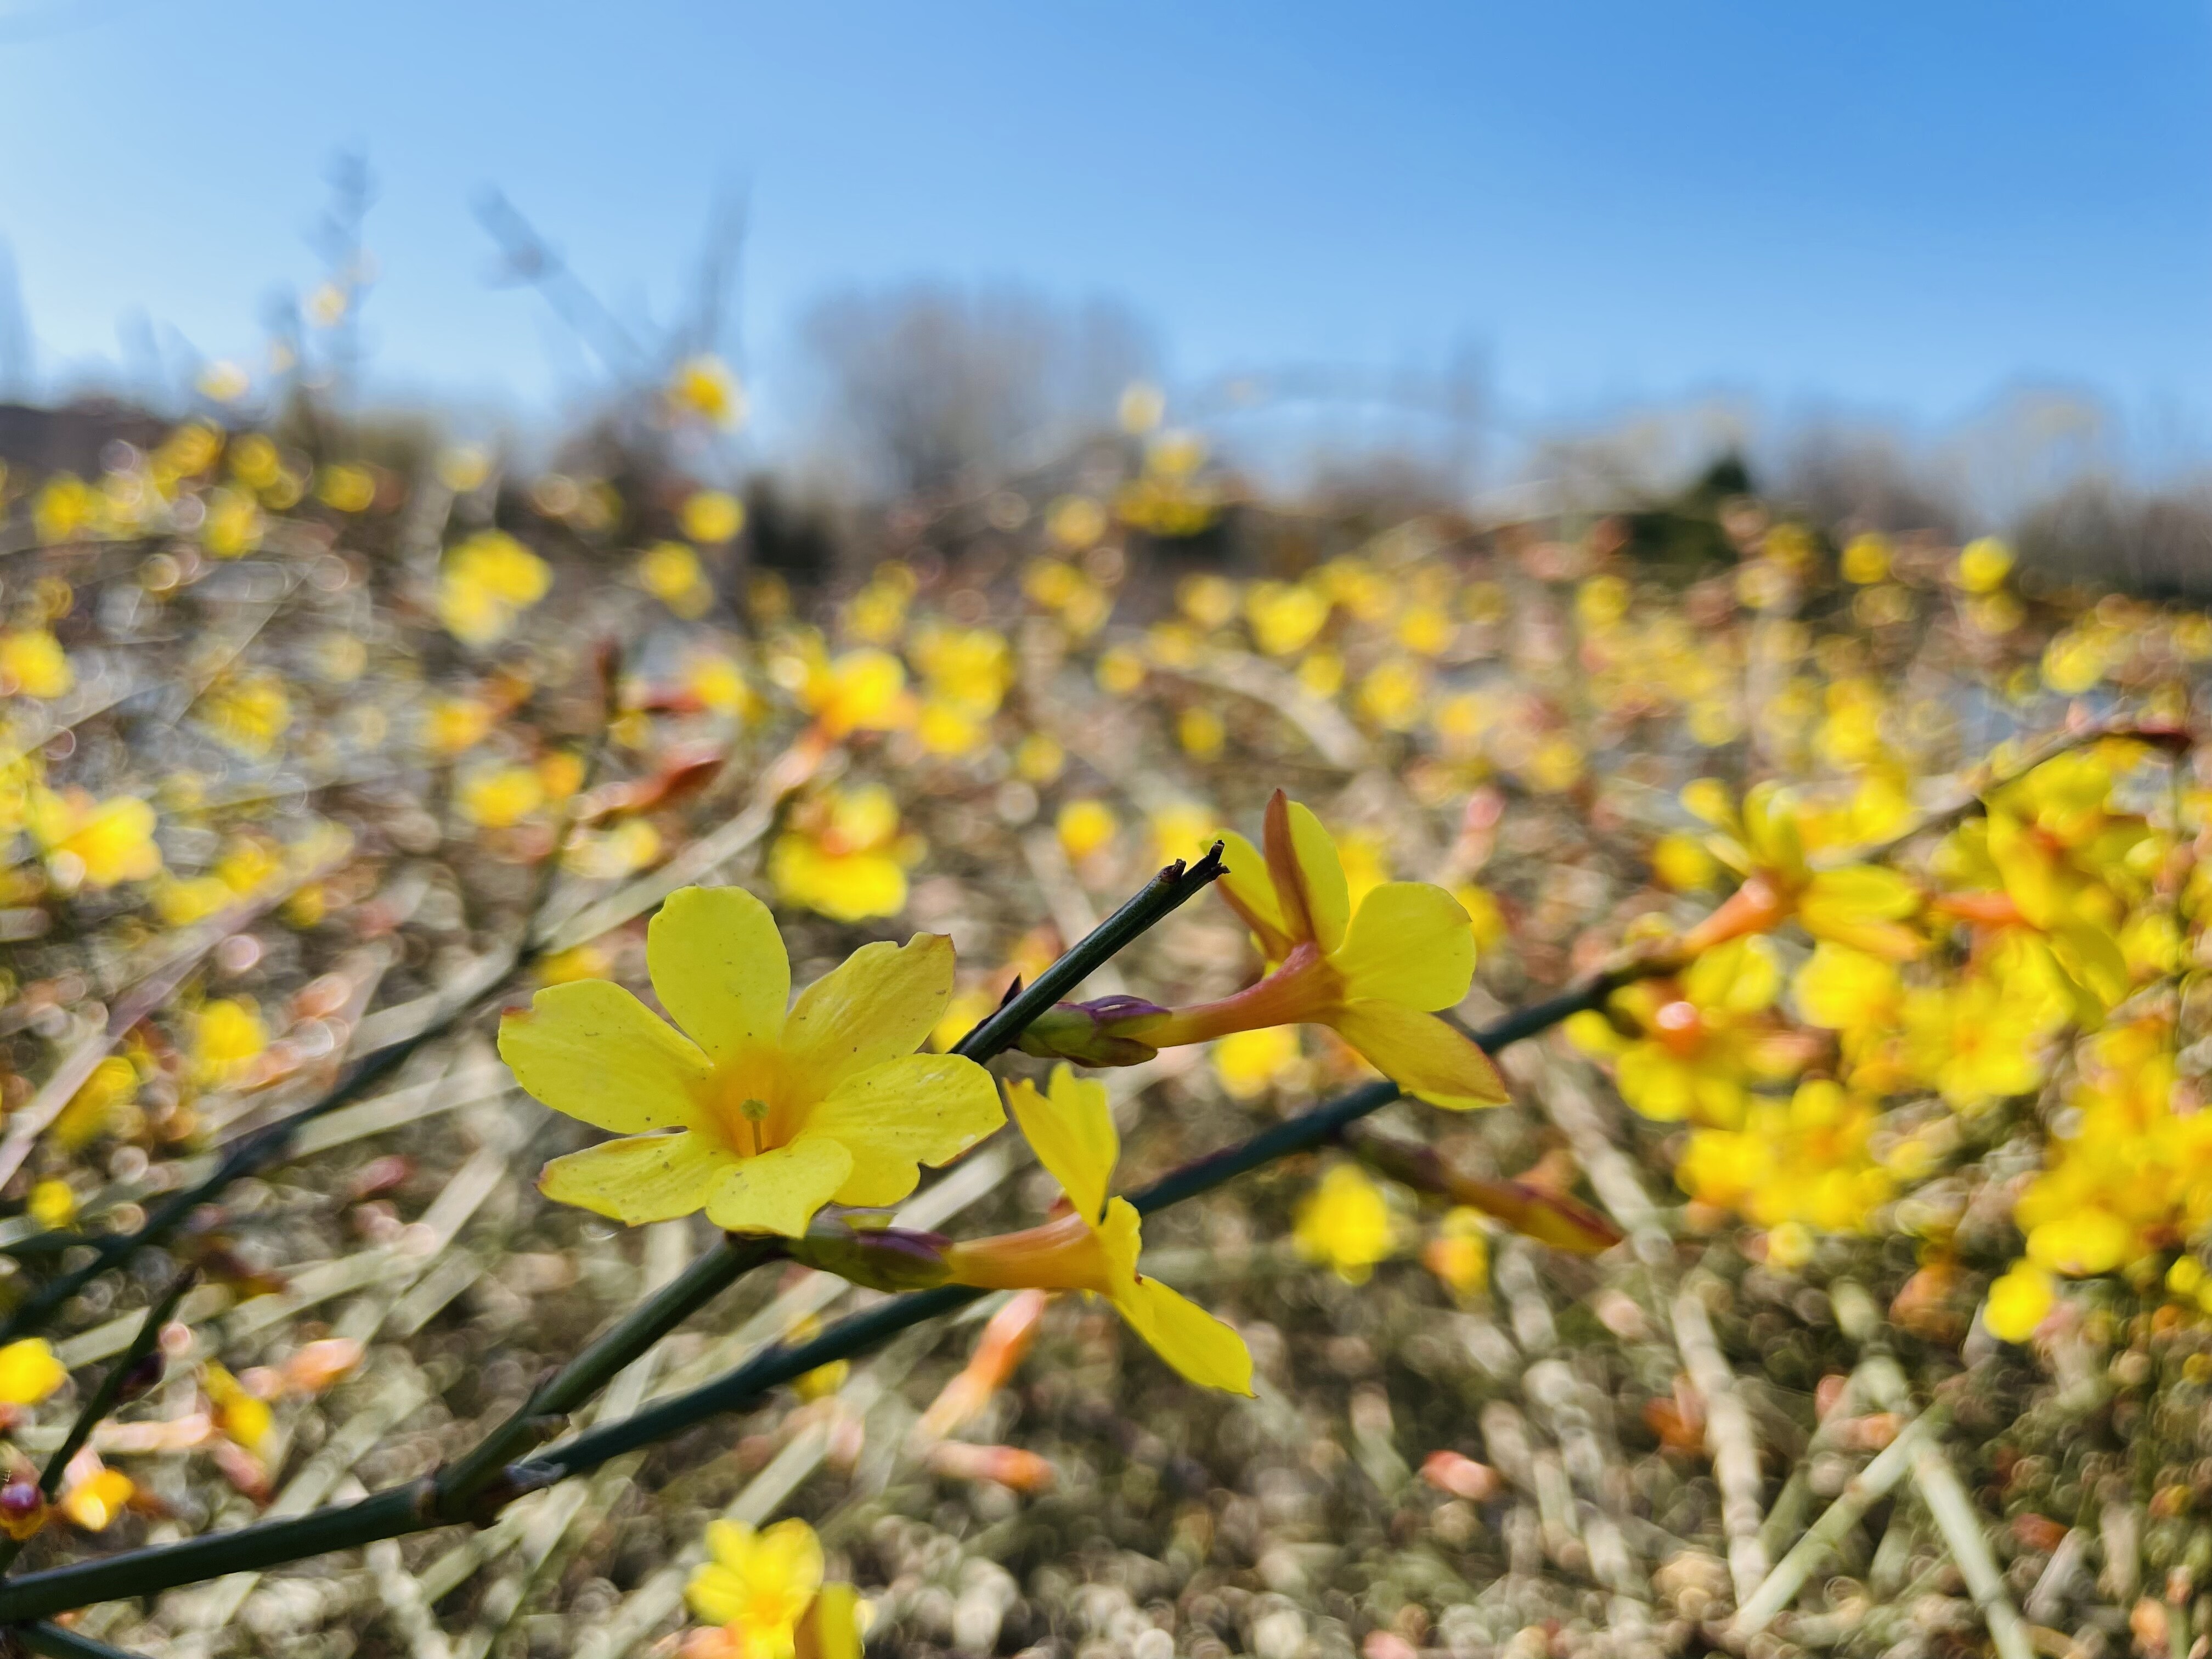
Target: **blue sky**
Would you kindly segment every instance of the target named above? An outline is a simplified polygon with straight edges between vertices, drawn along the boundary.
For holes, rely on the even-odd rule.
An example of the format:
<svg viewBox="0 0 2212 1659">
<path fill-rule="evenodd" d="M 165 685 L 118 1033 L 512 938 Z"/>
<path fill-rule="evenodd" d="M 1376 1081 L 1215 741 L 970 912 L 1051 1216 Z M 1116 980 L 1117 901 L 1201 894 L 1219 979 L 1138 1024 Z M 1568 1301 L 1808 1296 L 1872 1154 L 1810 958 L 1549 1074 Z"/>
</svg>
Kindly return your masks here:
<svg viewBox="0 0 2212 1659">
<path fill-rule="evenodd" d="M 1301 362 L 1413 366 L 1473 346 L 1516 418 L 1569 419 L 1723 387 L 1790 408 L 1829 400 L 1913 423 L 1946 423 L 2022 380 L 2085 386 L 2139 414 L 2212 409 L 2212 16 L 2201 3 L 1345 5 L 1226 3 L 818 4 L 227 0 L 0 0 L 0 216 L 48 376 L 119 354 L 118 320 L 138 313 L 210 356 L 252 356 L 264 296 L 314 279 L 306 240 L 334 149 L 363 144 L 382 189 L 368 228 L 381 273 L 365 317 L 386 383 L 541 404 L 572 374 L 532 296 L 488 287 L 489 246 L 467 206 L 480 185 L 502 187 L 617 309 L 673 312 L 718 183 L 742 179 L 752 202 L 743 328 L 773 398 L 779 349 L 809 300 L 830 288 L 922 274 L 1123 299 L 1157 329 L 1176 379 Z"/>
</svg>

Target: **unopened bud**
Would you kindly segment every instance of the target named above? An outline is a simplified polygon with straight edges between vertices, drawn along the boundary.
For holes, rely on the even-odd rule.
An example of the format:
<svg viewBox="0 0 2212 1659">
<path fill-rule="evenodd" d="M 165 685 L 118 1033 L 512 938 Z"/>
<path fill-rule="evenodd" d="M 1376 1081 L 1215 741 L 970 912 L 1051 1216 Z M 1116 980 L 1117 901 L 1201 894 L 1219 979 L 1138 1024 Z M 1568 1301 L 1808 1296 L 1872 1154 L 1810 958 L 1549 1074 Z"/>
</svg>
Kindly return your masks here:
<svg viewBox="0 0 2212 1659">
<path fill-rule="evenodd" d="M 785 1253 L 792 1260 L 870 1289 L 896 1292 L 931 1288 L 947 1283 L 951 1273 L 944 1255 L 951 1242 L 943 1235 L 914 1230 L 857 1225 L 844 1218 L 818 1212 L 805 1235 L 786 1243 Z"/>
<path fill-rule="evenodd" d="M 25 1478 L 16 1478 L 0 1486 L 0 1531 L 19 1542 L 29 1539 L 40 1530 L 45 1522 L 47 1507 L 44 1495 L 36 1481 Z"/>
<path fill-rule="evenodd" d="M 1115 994 L 1085 1003 L 1059 1003 L 1033 1021 L 1016 1041 L 1022 1052 L 1041 1059 L 1065 1059 L 1084 1066 L 1097 1067 L 1137 1065 L 1154 1058 L 1158 1048 L 1141 1039 L 1143 1031 L 1169 1017 L 1170 1010 L 1139 997 Z"/>
</svg>

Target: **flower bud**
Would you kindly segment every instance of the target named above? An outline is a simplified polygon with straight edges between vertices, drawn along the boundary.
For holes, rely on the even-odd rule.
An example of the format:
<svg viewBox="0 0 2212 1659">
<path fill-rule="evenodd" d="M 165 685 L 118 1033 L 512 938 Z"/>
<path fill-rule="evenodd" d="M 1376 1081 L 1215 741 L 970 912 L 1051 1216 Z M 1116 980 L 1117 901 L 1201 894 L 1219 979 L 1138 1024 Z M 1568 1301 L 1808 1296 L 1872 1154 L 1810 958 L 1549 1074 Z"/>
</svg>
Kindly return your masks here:
<svg viewBox="0 0 2212 1659">
<path fill-rule="evenodd" d="M 891 1292 L 932 1288 L 947 1282 L 951 1274 L 944 1254 L 951 1243 L 944 1236 L 931 1232 L 854 1224 L 854 1219 L 822 1212 L 814 1218 L 807 1234 L 784 1245 L 787 1258 L 866 1287 Z"/>
<path fill-rule="evenodd" d="M 12 1479 L 0 1487 L 0 1531 L 18 1542 L 29 1539 L 41 1528 L 46 1518 L 47 1504 L 37 1482 L 25 1476 Z"/>
<path fill-rule="evenodd" d="M 1080 1065 L 1097 1067 L 1136 1065 L 1155 1057 L 1158 1048 L 1142 1040 L 1142 1032 L 1168 1018 L 1170 1010 L 1137 996 L 1115 994 L 1085 1003 L 1059 1003 L 1033 1021 L 1016 1041 L 1022 1051 L 1040 1059 L 1065 1059 Z"/>
</svg>

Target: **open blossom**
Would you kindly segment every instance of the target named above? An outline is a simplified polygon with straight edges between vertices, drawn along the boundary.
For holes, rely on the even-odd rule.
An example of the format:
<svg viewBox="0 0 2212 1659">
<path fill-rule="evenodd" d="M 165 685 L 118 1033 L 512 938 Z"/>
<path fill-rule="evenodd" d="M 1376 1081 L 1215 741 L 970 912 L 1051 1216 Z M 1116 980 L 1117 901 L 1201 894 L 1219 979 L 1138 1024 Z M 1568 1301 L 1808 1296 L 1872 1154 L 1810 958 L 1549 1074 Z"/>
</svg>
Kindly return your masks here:
<svg viewBox="0 0 2212 1659">
<path fill-rule="evenodd" d="M 1571 1017 L 1565 1028 L 1577 1045 L 1613 1063 L 1617 1087 L 1626 1103 L 1648 1118 L 1734 1127 L 1742 1122 L 1753 1085 L 1787 1081 L 1801 1071 L 1817 1047 L 1802 1034 L 1783 1028 L 1770 1012 L 1781 989 L 1780 967 L 1770 941 L 1754 937 L 1734 939 L 1707 950 L 1678 977 L 1649 979 L 1622 988 L 1609 998 L 1607 1013 L 1587 1012 Z"/>
<path fill-rule="evenodd" d="M 793 1517 L 758 1530 L 725 1518 L 708 1523 L 706 1540 L 711 1559 L 694 1571 L 684 1591 L 692 1610 L 714 1627 L 692 1632 L 681 1650 L 684 1659 L 858 1659 L 868 1610 L 848 1583 L 825 1583 L 825 1561 L 819 1539 L 806 1522 Z"/>
<path fill-rule="evenodd" d="M 823 1204 L 890 1205 L 915 1189 L 920 1164 L 943 1164 L 1004 1122 L 995 1086 L 980 1066 L 957 1055 L 918 1054 L 952 993 L 953 950 L 944 936 L 917 934 L 905 946 L 871 943 L 803 993 L 787 1012 L 790 964 L 768 908 L 744 890 L 690 888 L 673 893 L 648 928 L 647 963 L 656 995 L 677 1022 L 672 1027 L 629 992 L 604 980 L 581 980 L 538 991 L 528 1012 L 510 1012 L 501 1025 L 500 1052 L 526 1090 L 553 1109 L 623 1137 L 550 1162 L 539 1182 L 547 1195 L 635 1225 L 704 1210 L 725 1230 L 799 1236 Z"/>
<path fill-rule="evenodd" d="M 1435 1012 L 1461 1002 L 1471 985 L 1476 951 L 1467 911 L 1449 890 L 1424 882 L 1382 882 L 1365 893 L 1354 911 L 1346 870 L 1335 844 L 1311 812 L 1277 791 L 1266 812 L 1263 853 L 1233 831 L 1222 836 L 1225 867 L 1218 890 L 1254 933 L 1270 969 L 1257 983 L 1231 997 L 1176 1011 L 1128 1004 L 1064 1005 L 1032 1026 L 1023 1044 L 1031 1053 L 1061 1054 L 1089 1064 L 1128 1064 L 1152 1051 L 1275 1025 L 1306 1023 L 1327 1025 L 1408 1094 L 1453 1109 L 1496 1104 L 1508 1097 L 1494 1067 L 1478 1045 Z"/>
<path fill-rule="evenodd" d="M 1251 1359 L 1244 1342 L 1231 1327 L 1136 1268 L 1141 1246 L 1139 1214 L 1127 1200 L 1108 1196 L 1120 1146 L 1103 1085 L 1078 1079 L 1065 1063 L 1054 1069 L 1047 1094 L 1023 1079 L 1008 1086 L 1009 1106 L 1040 1161 L 1063 1188 L 1071 1211 L 1034 1229 L 952 1245 L 944 1253 L 953 1281 L 981 1288 L 1080 1290 L 1105 1297 L 1161 1358 L 1193 1383 L 1250 1395 Z"/>
<path fill-rule="evenodd" d="M 1684 790 L 1685 805 L 1718 831 L 1707 843 L 1713 854 L 1744 878 L 1738 892 L 1690 934 L 1684 942 L 1692 950 L 1771 927 L 1793 916 L 1811 936 L 1890 960 L 1912 960 L 1926 948 L 1923 939 L 1905 923 L 1921 908 L 1921 894 L 1912 882 L 1894 869 L 1861 861 L 1814 867 L 1807 841 L 1834 828 L 1790 792 L 1771 782 L 1751 789 L 1737 811 L 1723 787 L 1707 778 Z"/>
</svg>

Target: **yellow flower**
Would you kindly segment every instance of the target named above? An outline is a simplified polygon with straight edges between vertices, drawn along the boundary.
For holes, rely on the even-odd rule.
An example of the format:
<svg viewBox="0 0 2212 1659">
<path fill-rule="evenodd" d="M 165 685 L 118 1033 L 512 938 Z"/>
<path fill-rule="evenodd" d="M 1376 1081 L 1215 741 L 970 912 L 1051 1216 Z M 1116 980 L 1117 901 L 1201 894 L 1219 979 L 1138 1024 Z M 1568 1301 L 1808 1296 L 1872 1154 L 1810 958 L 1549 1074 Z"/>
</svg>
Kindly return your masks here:
<svg viewBox="0 0 2212 1659">
<path fill-rule="evenodd" d="M 152 877 L 162 868 L 161 853 L 153 839 L 157 820 L 153 807 L 137 796 L 120 795 L 97 803 L 82 790 L 59 794 L 34 785 L 27 792 L 25 823 L 58 884 L 70 891 L 82 885 L 97 890 Z"/>
<path fill-rule="evenodd" d="M 1177 719 L 1176 732 L 1179 745 L 1194 759 L 1209 760 L 1220 754 L 1227 737 L 1226 726 L 1217 713 L 1207 708 L 1194 706 L 1183 710 Z"/>
<path fill-rule="evenodd" d="M 1014 763 L 1017 775 L 1031 784 L 1047 784 L 1056 779 L 1065 767 L 1066 755 L 1063 746 L 1047 733 L 1033 732 L 1024 738 L 1015 750 Z"/>
<path fill-rule="evenodd" d="M 66 1181 L 56 1177 L 39 1182 L 33 1188 L 26 1205 L 27 1213 L 42 1228 L 53 1231 L 67 1227 L 74 1221 L 77 1213 L 76 1194 Z"/>
<path fill-rule="evenodd" d="M 908 891 L 906 870 L 924 851 L 918 837 L 902 834 L 896 798 L 883 786 L 869 786 L 850 791 L 825 790 L 793 813 L 792 825 L 771 847 L 767 871 L 780 898 L 842 921 L 896 915 L 905 907 Z"/>
<path fill-rule="evenodd" d="M 267 1033 L 257 1006 L 245 999 L 215 999 L 203 1005 L 192 1017 L 191 1047 L 193 1076 L 204 1086 L 220 1089 L 238 1080 L 267 1047 Z"/>
<path fill-rule="evenodd" d="M 140 1081 L 137 1066 L 123 1054 L 111 1054 L 102 1059 L 54 1121 L 52 1133 L 59 1146 L 75 1151 L 112 1128 L 136 1097 Z"/>
<path fill-rule="evenodd" d="M 1354 909 L 1344 860 L 1313 813 L 1277 791 L 1267 809 L 1264 854 L 1236 832 L 1223 832 L 1225 866 L 1218 890 L 1251 930 L 1271 969 L 1259 982 L 1228 998 L 1185 1009 L 1138 1013 L 1103 1021 L 1110 1033 L 1156 1048 L 1208 1041 L 1267 1026 L 1306 1023 L 1327 1025 L 1408 1094 L 1454 1110 L 1498 1103 L 1508 1097 L 1492 1064 L 1472 1040 L 1435 1014 L 1466 997 L 1477 952 L 1468 912 L 1450 892 L 1430 884 L 1383 881 L 1364 894 Z"/>
<path fill-rule="evenodd" d="M 1788 1079 L 1802 1067 L 1812 1048 L 1808 1041 L 1777 1028 L 1768 1013 L 1781 988 L 1779 963 L 1768 940 L 1752 938 L 1733 939 L 1707 950 L 1676 980 L 1646 980 L 1615 993 L 1609 1005 L 1616 1015 L 1636 1028 L 1638 1035 L 1624 1040 L 1603 1015 L 1584 1012 L 1567 1021 L 1567 1033 L 1580 1047 L 1613 1060 L 1616 1085 L 1626 1102 L 1644 1115 L 1662 1121 L 1685 1121 L 1732 1127 L 1742 1121 L 1750 1084 Z"/>
<path fill-rule="evenodd" d="M 48 700 L 65 696 L 74 684 L 74 676 L 66 655 L 52 632 L 40 628 L 0 634 L 0 692 Z"/>
<path fill-rule="evenodd" d="M 1298 1206 L 1293 1234 L 1299 1250 L 1310 1259 L 1326 1265 L 1347 1284 L 1363 1284 L 1371 1276 L 1373 1267 L 1395 1253 L 1397 1228 L 1381 1188 L 1357 1164 L 1348 1163 L 1335 1164 Z"/>
<path fill-rule="evenodd" d="M 681 618 L 696 619 L 709 609 L 713 596 L 695 550 L 684 542 L 670 540 L 656 544 L 640 556 L 636 572 L 641 585 Z"/>
<path fill-rule="evenodd" d="M 79 1456 L 88 1458 L 94 1466 L 65 1488 L 58 1506 L 71 1522 L 88 1531 L 104 1531 L 137 1490 L 133 1481 L 118 1471 L 98 1466 L 98 1460 L 82 1452 Z"/>
<path fill-rule="evenodd" d="M 250 1392 L 222 1364 L 210 1360 L 203 1368 L 200 1383 L 213 1409 L 217 1427 L 227 1437 L 248 1451 L 257 1451 L 273 1427 L 273 1413 L 266 1402 Z"/>
<path fill-rule="evenodd" d="M 1954 574 L 1960 586 L 1971 593 L 1989 593 L 2000 586 L 2015 562 L 2011 550 L 2002 541 L 1994 538 L 1983 538 L 1971 542 L 1960 552 Z"/>
<path fill-rule="evenodd" d="M 811 655 L 799 665 L 799 698 L 824 737 L 836 740 L 856 731 L 884 731 L 904 728 L 915 719 L 913 700 L 906 689 L 906 670 L 898 659 L 874 647 L 845 652 L 832 661 L 821 656 L 817 642 Z"/>
<path fill-rule="evenodd" d="M 1741 1130 L 1704 1128 L 1694 1131 L 1675 1174 L 1682 1189 L 1706 1204 L 1735 1210 L 1759 1226 L 1778 1231 L 1786 1226 L 1828 1232 L 1863 1231 L 1875 1210 L 1893 1195 L 1893 1177 L 1870 1154 L 1868 1143 L 1875 1116 L 1871 1106 L 1828 1079 L 1802 1083 L 1787 1104 L 1760 1099 L 1751 1105 Z"/>
<path fill-rule="evenodd" d="M 2006 1342 L 2026 1343 L 2048 1314 L 2057 1300 L 2051 1274 L 2031 1262 L 2022 1261 L 1990 1284 L 1983 1320 L 1991 1334 Z"/>
<path fill-rule="evenodd" d="M 517 823 L 541 807 L 547 795 L 541 775 L 531 767 L 494 764 L 472 768 L 458 781 L 455 791 L 455 809 L 466 822 L 488 829 L 505 829 Z"/>
<path fill-rule="evenodd" d="M 1745 878 L 1742 888 L 1686 938 L 1692 950 L 1742 933 L 1765 932 L 1792 915 L 1814 937 L 1896 960 L 1911 960 L 1924 949 L 1924 941 L 1903 922 L 1921 907 L 1920 891 L 1906 877 L 1885 866 L 1859 862 L 1815 869 L 1808 860 L 1805 831 L 1825 823 L 1791 793 L 1770 782 L 1749 791 L 1738 814 L 1723 787 L 1707 778 L 1684 788 L 1683 804 L 1720 831 L 1707 843 L 1716 856 Z"/>
<path fill-rule="evenodd" d="M 252 759 L 267 756 L 291 723 L 291 705 L 281 677 L 266 670 L 255 670 L 224 677 L 208 690 L 199 706 L 199 720 L 219 741 L 237 753 Z"/>
<path fill-rule="evenodd" d="M 748 683 L 742 667 L 735 659 L 720 653 L 706 653 L 692 659 L 684 671 L 684 689 L 703 708 L 720 715 L 750 720 L 761 710 L 761 701 Z"/>
<path fill-rule="evenodd" d="M 1231 1097 L 1241 1101 L 1254 1100 L 1267 1092 L 1284 1073 L 1297 1065 L 1300 1056 L 1299 1041 L 1294 1027 L 1273 1026 L 1231 1034 L 1215 1044 L 1210 1059 L 1216 1075 Z"/>
<path fill-rule="evenodd" d="M 1242 1338 L 1228 1325 L 1136 1268 L 1141 1248 L 1139 1216 L 1127 1200 L 1108 1196 L 1120 1146 L 1103 1085 L 1078 1079 L 1064 1062 L 1054 1068 L 1047 1095 L 1024 1079 L 1008 1085 L 1008 1105 L 1042 1164 L 1061 1184 L 1073 1212 L 1025 1231 L 954 1244 L 945 1252 L 952 1281 L 981 1288 L 1079 1290 L 1105 1296 L 1145 1341 L 1188 1381 L 1248 1396 L 1251 1392 L 1251 1357 Z"/>
<path fill-rule="evenodd" d="M 470 749 L 489 734 L 497 715 L 492 706 L 479 697 L 432 697 L 424 709 L 422 738 L 427 746 L 440 755 L 455 755 Z"/>
<path fill-rule="evenodd" d="M 735 375 L 717 356 L 703 354 L 687 358 L 678 365 L 668 386 L 668 400 L 678 412 L 692 416 L 718 427 L 731 428 L 743 423 L 747 412 L 747 398 Z"/>
<path fill-rule="evenodd" d="M 0 1404 L 18 1407 L 34 1405 L 46 1398 L 67 1380 L 68 1373 L 44 1338 L 28 1338 L 0 1346 Z"/>
<path fill-rule="evenodd" d="M 1056 831 L 1063 851 L 1073 862 L 1079 863 L 1100 852 L 1112 842 L 1119 825 L 1112 809 L 1098 799 L 1085 798 L 1067 802 L 1060 810 L 1056 819 Z"/>
<path fill-rule="evenodd" d="M 723 491 L 699 491 L 688 497 L 680 509 L 679 519 L 684 535 L 692 541 L 712 545 L 729 541 L 736 536 L 744 523 L 744 507 L 735 497 Z"/>
<path fill-rule="evenodd" d="M 623 1138 L 549 1163 L 539 1184 L 547 1195 L 635 1225 L 706 1210 L 711 1222 L 727 1230 L 799 1235 L 823 1203 L 893 1204 L 914 1190 L 920 1164 L 943 1164 L 1004 1122 L 995 1089 L 982 1067 L 958 1056 L 915 1054 L 942 1015 L 952 989 L 953 949 L 943 936 L 916 934 L 905 947 L 869 944 L 804 993 L 787 1013 L 789 963 L 768 907 L 741 888 L 692 888 L 673 893 L 648 928 L 647 963 L 656 994 L 681 1030 L 658 1018 L 630 993 L 605 981 L 586 980 L 539 990 L 529 1011 L 512 1012 L 501 1023 L 499 1051 L 526 1091 L 554 1109 Z"/>
<path fill-rule="evenodd" d="M 686 1587 L 686 1600 L 700 1617 L 730 1628 L 736 1639 L 732 1659 L 794 1659 L 799 1623 L 823 1589 L 824 1559 L 819 1540 L 807 1522 L 793 1517 L 757 1532 L 738 1522 L 720 1519 L 709 1524 L 706 1537 L 712 1560 L 695 1570 Z"/>
<path fill-rule="evenodd" d="M 1255 643 L 1269 656 L 1290 656 L 1300 653 L 1313 641 L 1329 617 L 1330 604 L 1327 598 L 1305 585 L 1262 582 L 1255 585 L 1246 597 L 1246 616 Z"/>
<path fill-rule="evenodd" d="M 1436 1237 L 1431 1239 L 1422 1250 L 1421 1260 L 1425 1266 L 1458 1296 L 1468 1297 L 1482 1288 L 1487 1278 L 1489 1261 L 1486 1224 L 1481 1212 L 1468 1206 L 1455 1206 L 1448 1212 Z"/>
<path fill-rule="evenodd" d="M 551 583 L 550 567 L 514 537 L 495 529 L 477 533 L 447 551 L 441 573 L 437 605 L 441 624 L 464 644 L 480 647 L 495 643 L 511 631 L 520 613 L 543 599 Z"/>
<path fill-rule="evenodd" d="M 1890 572 L 1891 551 L 1887 539 L 1877 533 L 1866 532 L 1855 537 L 1844 548 L 1840 561 L 1841 574 L 1852 584 L 1865 586 L 1883 581 Z"/>
</svg>

